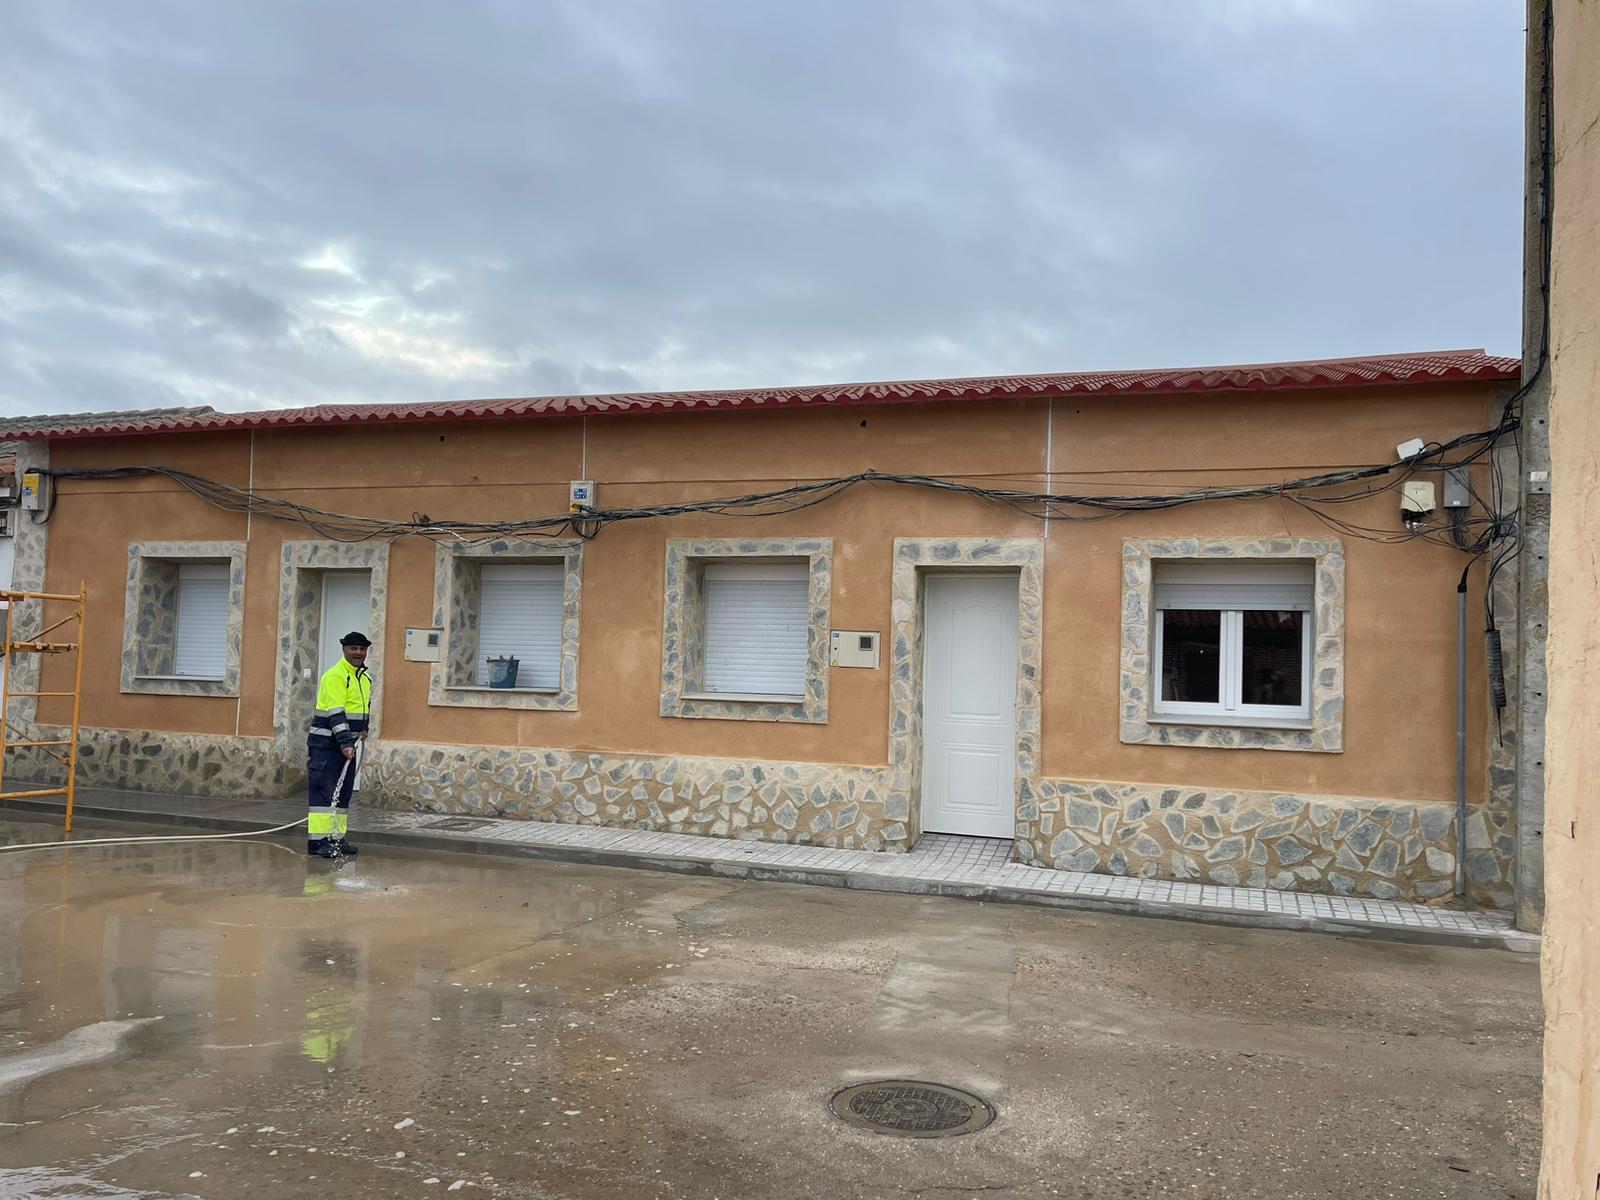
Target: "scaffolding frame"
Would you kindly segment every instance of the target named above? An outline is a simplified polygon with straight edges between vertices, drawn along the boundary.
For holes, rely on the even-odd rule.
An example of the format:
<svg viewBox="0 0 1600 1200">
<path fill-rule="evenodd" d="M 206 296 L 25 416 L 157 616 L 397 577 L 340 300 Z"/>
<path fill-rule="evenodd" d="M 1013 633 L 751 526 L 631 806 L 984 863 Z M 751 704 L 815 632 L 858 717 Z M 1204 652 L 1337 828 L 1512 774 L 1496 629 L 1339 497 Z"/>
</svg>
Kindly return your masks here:
<svg viewBox="0 0 1600 1200">
<path fill-rule="evenodd" d="M 0 590 L 0 599 L 6 603 L 3 651 L 5 658 L 3 679 L 0 683 L 0 801 L 53 796 L 66 796 L 65 833 L 71 834 L 78 758 L 83 661 L 83 639 L 87 602 L 87 585 L 84 581 L 77 595 L 9 590 Z M 72 698 L 71 732 L 68 740 L 40 740 L 37 736 L 37 718 L 32 735 L 12 725 L 10 703 L 13 698 Z M 6 754 L 13 749 L 39 749 L 67 768 L 66 786 L 14 792 L 4 792 Z M 34 690 L 12 691 L 12 671 L 16 654 L 75 655 L 73 689 L 69 691 L 38 690 L 43 682 L 42 664 Z M 42 628 L 26 641 L 14 641 L 14 620 L 17 603 L 40 602 Z M 45 623 L 48 603 L 73 604 L 73 611 L 51 623 Z M 46 636 L 74 622 L 76 638 L 70 642 L 45 642 Z M 58 747 L 65 747 L 65 754 L 57 752 Z"/>
</svg>

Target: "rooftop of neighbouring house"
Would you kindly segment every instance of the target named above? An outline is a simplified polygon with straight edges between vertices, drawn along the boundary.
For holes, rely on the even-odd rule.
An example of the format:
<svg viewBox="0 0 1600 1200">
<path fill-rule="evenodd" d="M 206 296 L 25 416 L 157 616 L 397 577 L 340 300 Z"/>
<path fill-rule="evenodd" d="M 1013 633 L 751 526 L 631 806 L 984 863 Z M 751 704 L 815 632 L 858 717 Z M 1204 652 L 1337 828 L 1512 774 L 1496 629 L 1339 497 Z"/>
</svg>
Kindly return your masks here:
<svg viewBox="0 0 1600 1200">
<path fill-rule="evenodd" d="M 1520 360 L 1469 349 L 1362 357 L 1223 366 L 985 377 L 730 390 L 552 396 L 367 405 L 327 405 L 248 412 L 222 412 L 203 407 L 0 418 L 0 441 L 353 425 L 369 423 L 429 422 L 679 412 L 750 410 L 1052 397 L 1128 397 L 1247 392 L 1283 392 L 1473 381 L 1510 382 L 1519 378 Z"/>
</svg>

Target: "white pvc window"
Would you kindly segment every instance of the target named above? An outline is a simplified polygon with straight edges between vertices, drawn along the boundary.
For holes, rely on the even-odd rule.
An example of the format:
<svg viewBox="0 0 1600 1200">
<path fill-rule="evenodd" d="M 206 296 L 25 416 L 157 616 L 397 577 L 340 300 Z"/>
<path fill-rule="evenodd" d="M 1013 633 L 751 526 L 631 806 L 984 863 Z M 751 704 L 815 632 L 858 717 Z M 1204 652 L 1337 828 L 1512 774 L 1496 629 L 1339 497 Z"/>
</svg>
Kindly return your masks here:
<svg viewBox="0 0 1600 1200">
<path fill-rule="evenodd" d="M 1309 720 L 1313 630 L 1314 564 L 1308 560 L 1159 561 L 1153 564 L 1155 596 L 1152 711 L 1154 716 L 1220 724 L 1299 722 Z"/>
<path fill-rule="evenodd" d="M 231 566 L 226 563 L 191 563 L 178 566 L 177 607 L 174 637 L 174 675 L 179 677 L 222 680 L 225 676 L 228 654 L 227 632 Z"/>
<path fill-rule="evenodd" d="M 703 568 L 703 648 L 702 687 L 706 693 L 795 699 L 804 698 L 809 635 L 809 583 L 807 563 L 710 563 Z"/>
<path fill-rule="evenodd" d="M 480 568 L 479 619 L 479 640 L 476 668 L 476 683 L 486 687 L 490 680 L 488 661 L 491 657 L 514 657 L 519 660 L 516 689 L 559 689 L 564 605 L 564 566 L 559 563 L 522 563 L 518 564 L 485 564 Z"/>
</svg>

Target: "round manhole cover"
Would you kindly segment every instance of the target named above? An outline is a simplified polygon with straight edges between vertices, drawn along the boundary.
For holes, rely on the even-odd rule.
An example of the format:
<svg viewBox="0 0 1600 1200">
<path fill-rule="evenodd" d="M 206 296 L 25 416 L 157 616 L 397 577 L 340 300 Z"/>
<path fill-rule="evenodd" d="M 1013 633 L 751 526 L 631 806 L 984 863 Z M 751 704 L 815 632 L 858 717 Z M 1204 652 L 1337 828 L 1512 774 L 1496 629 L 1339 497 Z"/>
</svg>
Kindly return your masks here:
<svg viewBox="0 0 1600 1200">
<path fill-rule="evenodd" d="M 887 1080 L 850 1086 L 834 1094 L 830 1103 L 831 1110 L 848 1123 L 875 1132 L 897 1136 L 923 1138 L 956 1136 L 981 1130 L 993 1122 L 997 1114 L 993 1106 L 976 1095 L 941 1084 L 910 1080 Z"/>
</svg>

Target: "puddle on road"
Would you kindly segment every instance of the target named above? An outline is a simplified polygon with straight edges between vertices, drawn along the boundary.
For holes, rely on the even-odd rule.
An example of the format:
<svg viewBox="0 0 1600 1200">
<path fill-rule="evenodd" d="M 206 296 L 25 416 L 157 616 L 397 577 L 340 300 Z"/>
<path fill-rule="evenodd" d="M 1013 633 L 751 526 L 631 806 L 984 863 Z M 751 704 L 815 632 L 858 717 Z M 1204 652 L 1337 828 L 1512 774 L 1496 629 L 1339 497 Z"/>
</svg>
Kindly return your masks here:
<svg viewBox="0 0 1600 1200">
<path fill-rule="evenodd" d="M 1066 1191 L 1136 1166 L 1171 1181 L 1240 1164 L 1224 1193 L 1238 1198 L 1294 1194 L 1262 1161 L 1287 1162 L 1329 1130 L 1417 1165 L 1457 1138 L 1481 1182 L 1516 1196 L 1538 1134 L 1537 970 L 1503 956 L 1421 951 L 1400 961 L 1337 942 L 1250 930 L 1227 935 L 1242 951 L 1219 957 L 1189 928 L 1140 919 L 1093 920 L 1007 906 L 376 848 L 343 867 L 246 840 L 0 855 L 0 1079 L 10 1066 L 16 1085 L 0 1091 L 0 1196 L 290 1199 L 317 1196 L 491 1195 L 786 1197 L 813 1194 L 821 1178 L 840 1196 L 934 1190 L 950 1183 L 1049 1180 Z M 825 1099 L 862 1073 L 955 1083 L 996 1099 L 1004 1118 L 960 1143 L 958 1174 L 937 1151 L 840 1127 Z M 1369 1195 L 1394 1177 L 1363 1174 L 1357 1158 L 1323 1156 L 1318 1191 Z M 1444 1028 L 1444 1017 L 1484 1034 L 1467 1049 L 1439 1037 L 1384 1039 L 1396 1028 Z M 1124 1037 L 1084 1013 L 1138 1012 L 1148 1036 Z M 45 840 L 50 826 L 0 822 L 0 842 Z M 1285 1053 L 1248 1058 L 1272 1037 Z"/>
<path fill-rule="evenodd" d="M 608 1029 L 614 1014 L 636 994 L 674 980 L 697 958 L 676 914 L 728 891 L 726 883 L 559 865 L 467 862 L 451 857 L 383 851 L 343 865 L 283 854 L 279 846 L 232 842 L 121 847 L 0 856 L 0 922 L 16 932 L 0 946 L 0 1194 L 39 1197 L 388 1194 L 401 1187 L 492 1191 L 530 1147 L 550 1152 L 614 1129 L 618 1143 L 647 1096 L 648 1074 L 696 1054 L 678 1046 L 637 1050 Z M 0 842 L 45 840 L 50 827 L 0 823 Z M 634 1129 L 638 1152 L 653 1153 L 657 1135 Z"/>
<path fill-rule="evenodd" d="M 159 1019 L 151 1017 L 126 1020 L 101 1021 L 75 1029 L 50 1044 L 0 1058 L 0 1096 L 33 1080 L 54 1072 L 115 1058 L 122 1049 L 125 1039 L 134 1031 Z"/>
</svg>

